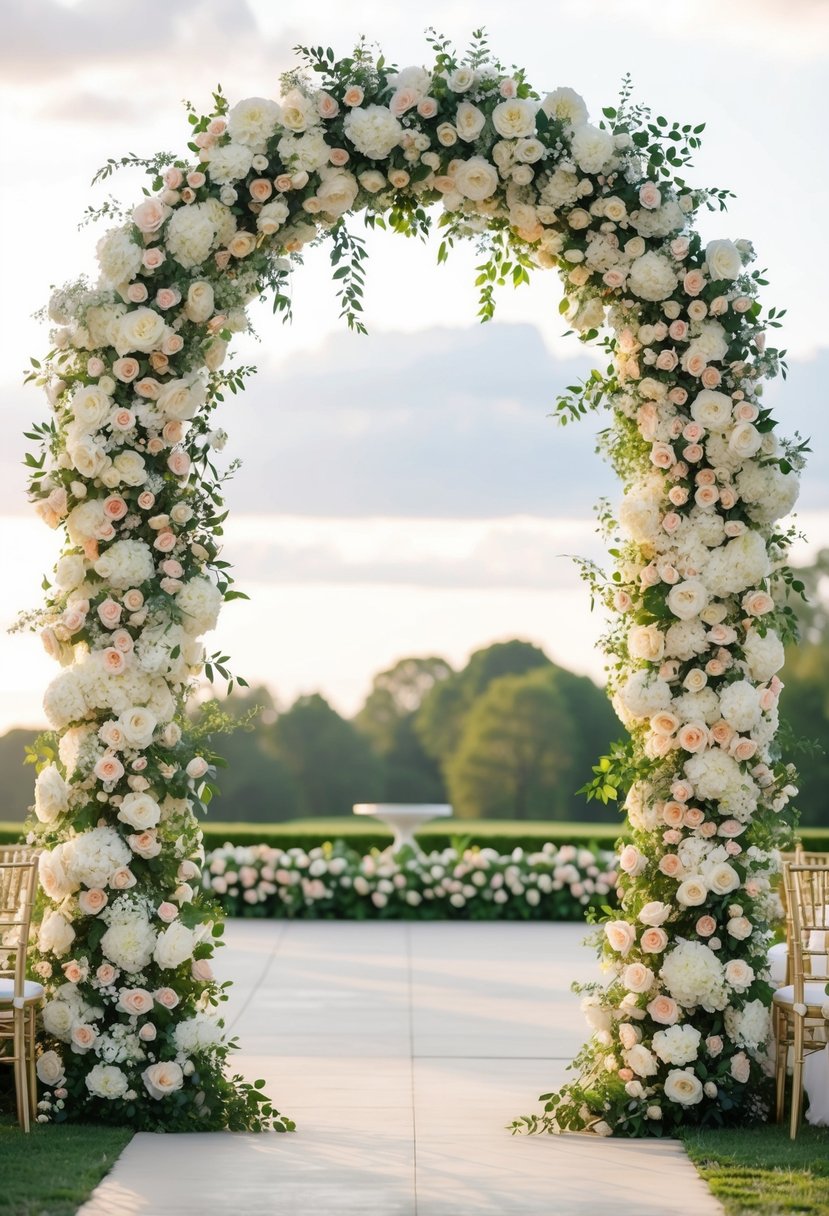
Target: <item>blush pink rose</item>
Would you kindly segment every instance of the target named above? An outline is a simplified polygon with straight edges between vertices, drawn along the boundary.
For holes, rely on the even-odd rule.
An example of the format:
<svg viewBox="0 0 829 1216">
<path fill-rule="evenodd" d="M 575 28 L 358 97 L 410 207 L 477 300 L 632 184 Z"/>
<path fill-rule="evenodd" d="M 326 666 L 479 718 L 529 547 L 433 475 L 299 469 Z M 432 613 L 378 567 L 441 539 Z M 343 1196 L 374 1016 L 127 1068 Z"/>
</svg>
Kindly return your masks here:
<svg viewBox="0 0 829 1216">
<path fill-rule="evenodd" d="M 82 1024 L 74 1027 L 71 1033 L 72 1046 L 82 1052 L 90 1050 L 94 1045 L 97 1039 L 97 1032 L 93 1026 L 86 1024 Z"/>
<path fill-rule="evenodd" d="M 104 668 L 108 674 L 117 675 L 123 673 L 126 665 L 124 654 L 118 649 L 114 647 L 109 647 L 99 652 L 101 653 Z"/>
<path fill-rule="evenodd" d="M 676 854 L 668 853 L 663 856 L 660 860 L 658 868 L 662 874 L 668 877 L 675 877 L 680 873 L 682 866 L 679 858 Z"/>
<path fill-rule="evenodd" d="M 104 963 L 97 968 L 96 975 L 100 983 L 104 986 L 108 986 L 112 984 L 116 978 L 118 974 L 114 966 L 108 963 Z"/>
<path fill-rule="evenodd" d="M 123 357 L 118 359 L 113 363 L 112 368 L 113 375 L 119 380 L 124 383 L 128 383 L 135 379 L 138 375 L 140 370 L 140 366 L 137 360 L 133 357 Z"/>
<path fill-rule="evenodd" d="M 698 935 L 702 937 L 709 937 L 715 933 L 716 929 L 716 921 L 709 915 L 703 915 L 697 920 L 695 928 Z"/>
<path fill-rule="evenodd" d="M 177 538 L 172 531 L 166 530 L 158 533 L 153 543 L 153 547 L 161 553 L 170 553 L 175 546 Z"/>
<path fill-rule="evenodd" d="M 669 512 L 662 518 L 662 527 L 668 534 L 675 532 L 681 525 L 682 521 L 682 517 L 675 512 Z"/>
<path fill-rule="evenodd" d="M 695 444 L 690 444 L 684 449 L 683 456 L 685 460 L 690 462 L 695 463 L 702 459 L 703 453 L 702 445 L 694 443 Z"/>
<path fill-rule="evenodd" d="M 678 743 L 683 750 L 693 753 L 701 752 L 708 746 L 709 734 L 707 727 L 702 723 L 691 722 L 683 725 L 677 735 Z"/>
<path fill-rule="evenodd" d="M 168 901 L 164 901 L 157 907 L 157 914 L 163 922 L 169 924 L 179 916 L 179 908 L 174 904 Z"/>
<path fill-rule="evenodd" d="M 97 779 L 105 783 L 113 783 L 119 780 L 124 774 L 124 768 L 119 758 L 113 753 L 106 753 L 96 761 L 93 772 Z"/>
<path fill-rule="evenodd" d="M 293 189 L 293 183 L 291 175 L 287 174 L 281 174 L 274 179 L 274 184 L 277 191 L 284 193 Z"/>
<path fill-rule="evenodd" d="M 436 116 L 438 108 L 438 104 L 435 98 L 430 96 L 425 96 L 419 101 L 417 107 L 418 114 L 423 118 L 430 119 Z"/>
<path fill-rule="evenodd" d="M 317 113 L 324 119 L 330 120 L 337 116 L 339 112 L 339 106 L 335 98 L 326 92 L 320 92 L 317 97 Z"/>
<path fill-rule="evenodd" d="M 108 896 L 106 892 L 98 887 L 79 892 L 78 899 L 79 906 L 84 915 L 95 916 L 105 907 L 108 902 Z"/>
<path fill-rule="evenodd" d="M 648 181 L 643 184 L 639 190 L 639 200 L 641 205 L 647 209 L 656 209 L 662 204 L 662 194 L 658 187 L 655 183 Z"/>
<path fill-rule="evenodd" d="M 689 271 L 684 277 L 683 282 L 683 288 L 686 294 L 690 296 L 698 296 L 705 286 L 705 277 L 699 269 Z"/>
<path fill-rule="evenodd" d="M 168 467 L 173 474 L 178 477 L 186 477 L 190 469 L 190 459 L 186 452 L 182 450 L 176 450 L 171 453 L 167 462 Z"/>
<path fill-rule="evenodd" d="M 144 603 L 143 593 L 138 589 L 134 588 L 126 591 L 123 597 L 123 601 L 124 605 L 129 612 L 134 613 L 140 610 Z"/>
<path fill-rule="evenodd" d="M 757 751 L 757 744 L 754 740 L 743 737 L 738 737 L 733 739 L 729 747 L 729 752 L 733 758 L 740 762 L 745 762 L 753 758 Z"/>
<path fill-rule="evenodd" d="M 122 1011 L 134 1016 L 144 1015 L 152 1009 L 154 1002 L 153 997 L 148 990 L 140 988 L 122 989 L 119 993 L 118 1008 Z"/>
<path fill-rule="evenodd" d="M 150 829 L 143 832 L 130 835 L 127 839 L 131 849 L 137 855 L 145 859 L 150 859 L 160 854 L 161 846 L 154 830 Z"/>
<path fill-rule="evenodd" d="M 144 250 L 142 257 L 142 263 L 145 269 L 151 272 L 160 268 L 166 260 L 166 252 L 159 246 L 154 246 Z"/>
<path fill-rule="evenodd" d="M 668 943 L 668 936 L 664 929 L 660 927 L 653 927 L 648 929 L 641 935 L 640 942 L 641 949 L 645 952 L 650 953 L 660 953 L 665 949 Z"/>
<path fill-rule="evenodd" d="M 174 1009 L 179 1003 L 179 996 L 171 987 L 163 987 L 155 991 L 154 998 L 159 1004 L 168 1009 Z"/>
<path fill-rule="evenodd" d="M 122 611 L 122 605 L 111 599 L 106 599 L 99 604 L 97 608 L 97 614 L 102 624 L 109 629 L 114 629 L 120 622 Z"/>
<path fill-rule="evenodd" d="M 138 1036 L 141 1041 L 146 1042 L 151 1042 L 155 1040 L 157 1036 L 157 1031 L 155 1026 L 151 1023 L 143 1023 L 138 1031 Z"/>
<path fill-rule="evenodd" d="M 685 805 L 676 801 L 669 801 L 664 804 L 662 811 L 662 816 L 663 820 L 668 826 L 675 827 L 681 826 L 684 820 L 685 813 L 687 809 Z"/>
<path fill-rule="evenodd" d="M 213 969 L 208 959 L 193 959 L 191 969 L 192 978 L 198 982 L 211 982 L 214 978 Z"/>
<path fill-rule="evenodd" d="M 249 187 L 251 196 L 256 202 L 263 203 L 267 201 L 271 196 L 273 192 L 273 184 L 268 178 L 258 178 L 251 181 Z"/>
<path fill-rule="evenodd" d="M 692 829 L 695 829 L 701 826 L 705 819 L 704 812 L 699 808 L 695 807 L 691 807 L 685 812 L 684 821 L 684 825 Z"/>
<path fill-rule="evenodd" d="M 135 391 L 140 395 L 152 400 L 158 399 L 162 386 L 157 380 L 151 377 L 144 377 L 134 385 Z"/>
<path fill-rule="evenodd" d="M 148 297 L 148 290 L 145 284 L 141 283 L 132 283 L 128 286 L 126 294 L 129 301 L 137 304 L 144 303 Z"/>
<path fill-rule="evenodd" d="M 708 389 L 715 389 L 721 384 L 721 374 L 719 370 L 713 366 L 709 365 L 702 371 L 700 379 L 704 387 Z"/>
<path fill-rule="evenodd" d="M 167 310 L 173 307 L 181 301 L 181 294 L 177 289 L 171 288 L 160 288 L 156 294 L 155 300 L 157 307 L 163 310 Z"/>
<path fill-rule="evenodd" d="M 667 995 L 660 995 L 653 999 L 646 1007 L 648 1013 L 653 1020 L 661 1025 L 673 1025 L 679 1020 L 679 1011 L 676 1001 Z"/>
<path fill-rule="evenodd" d="M 350 107 L 361 106 L 364 99 L 364 91 L 362 87 L 354 85 L 348 88 L 345 93 L 343 98 L 344 104 Z"/>
<path fill-rule="evenodd" d="M 132 218 L 134 223 L 142 233 L 149 234 L 155 233 L 161 228 L 169 213 L 169 208 L 156 199 L 148 198 L 133 209 Z"/>
</svg>

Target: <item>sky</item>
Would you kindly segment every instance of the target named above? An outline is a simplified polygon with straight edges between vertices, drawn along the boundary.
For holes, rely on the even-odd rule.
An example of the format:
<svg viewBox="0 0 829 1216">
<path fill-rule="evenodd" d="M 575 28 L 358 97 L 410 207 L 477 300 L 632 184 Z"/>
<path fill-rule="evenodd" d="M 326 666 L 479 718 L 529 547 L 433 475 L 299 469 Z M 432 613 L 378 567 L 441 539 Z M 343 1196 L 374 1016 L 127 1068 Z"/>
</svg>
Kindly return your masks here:
<svg viewBox="0 0 829 1216">
<path fill-rule="evenodd" d="M 373 674 L 406 654 L 440 653 L 456 664 L 489 642 L 519 635 L 543 645 L 554 659 L 602 680 L 601 657 L 594 646 L 601 630 L 571 557 L 602 557 L 590 511 L 597 498 L 616 494 L 612 478 L 592 451 L 603 417 L 561 430 L 549 416 L 558 390 L 591 367 L 591 351 L 562 333 L 557 276 L 539 273 L 530 287 L 502 294 L 494 324 L 477 325 L 473 247 L 458 250 L 448 266 L 436 267 L 436 244 L 370 235 L 365 337 L 348 334 L 340 320 L 325 250 L 311 251 L 293 283 L 294 322 L 287 328 L 258 305 L 252 311 L 257 333 L 236 343 L 240 359 L 259 368 L 245 396 L 228 401 L 218 421 L 231 435 L 225 455 L 244 462 L 230 486 L 225 551 L 251 601 L 229 605 L 208 645 L 232 654 L 234 668 L 252 683 L 266 681 L 285 705 L 299 693 L 321 689 L 343 713 L 358 709 Z M 31 0 L 0 6 L 0 242 L 4 280 L 0 309 L 4 357 L 0 365 L 0 528 L 6 557 L 0 586 L 0 727 L 42 724 L 41 695 L 54 669 L 31 634 L 5 632 L 19 611 L 38 605 L 41 577 L 57 556 L 58 537 L 35 519 L 24 495 L 22 430 L 47 411 L 39 392 L 20 386 L 26 360 L 47 348 L 46 328 L 33 317 L 55 285 L 92 270 L 100 226 L 78 226 L 86 208 L 113 194 L 124 203 L 137 199 L 141 183 L 127 172 L 94 189 L 89 180 L 107 157 L 185 148 L 184 97 L 204 110 L 218 81 L 232 101 L 251 95 L 279 97 L 279 74 L 295 65 L 293 46 L 324 43 L 345 56 L 363 32 L 400 66 L 428 60 L 424 29 L 433 24 L 460 45 L 482 24 L 501 60 L 522 65 L 540 91 L 567 84 L 584 94 L 593 117 L 615 98 L 623 74 L 632 73 L 639 98 L 669 118 L 709 124 L 691 180 L 736 192 L 728 214 L 704 217 L 705 235 L 751 238 L 770 281 L 765 300 L 788 309 L 778 342 L 789 351 L 791 377 L 768 388 L 785 432 L 809 435 L 815 450 L 801 496 L 801 561 L 829 538 L 829 448 L 824 400 L 829 371 L 822 279 L 812 268 L 829 265 L 829 240 L 822 210 L 829 187 L 824 125 L 825 82 L 829 61 L 829 6 L 821 0 L 669 0 L 657 7 L 642 0 L 552 0 L 541 8 L 524 0 L 417 6 L 319 0 L 305 13 L 263 0 Z"/>
</svg>

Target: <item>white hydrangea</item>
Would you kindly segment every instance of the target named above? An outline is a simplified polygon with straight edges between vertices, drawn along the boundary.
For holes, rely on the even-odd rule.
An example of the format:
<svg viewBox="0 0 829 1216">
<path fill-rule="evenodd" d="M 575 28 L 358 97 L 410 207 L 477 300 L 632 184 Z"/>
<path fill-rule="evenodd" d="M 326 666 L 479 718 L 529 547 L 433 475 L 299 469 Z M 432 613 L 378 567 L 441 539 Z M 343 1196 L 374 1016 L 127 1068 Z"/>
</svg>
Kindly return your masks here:
<svg viewBox="0 0 829 1216">
<path fill-rule="evenodd" d="M 186 269 L 196 267 L 205 261 L 217 242 L 217 226 L 207 203 L 196 203 L 175 209 L 168 223 L 165 235 L 165 244 L 168 254 Z"/>
<path fill-rule="evenodd" d="M 677 658 L 683 661 L 688 661 L 709 649 L 709 643 L 706 636 L 707 630 L 702 621 L 697 619 L 688 621 L 677 621 L 668 628 L 665 635 L 665 653 L 667 657 Z"/>
<path fill-rule="evenodd" d="M 205 150 L 202 154 L 207 163 L 207 170 L 211 180 L 220 185 L 227 185 L 246 177 L 252 166 L 253 150 L 246 144 L 230 140 L 227 144 L 215 145 L 212 149 Z"/>
<path fill-rule="evenodd" d="M 736 484 L 738 492 L 752 521 L 759 524 L 771 523 L 789 514 L 797 501 L 800 487 L 799 478 L 795 472 L 783 473 L 777 465 L 762 466 L 754 461 L 748 461 L 737 475 Z"/>
<path fill-rule="evenodd" d="M 77 669 L 71 668 L 62 672 L 52 680 L 45 690 L 43 701 L 43 709 L 50 726 L 56 730 L 60 730 L 85 717 L 87 710 L 87 706 Z"/>
<path fill-rule="evenodd" d="M 100 273 L 100 281 L 103 286 L 117 287 L 126 283 L 133 279 L 142 267 L 142 247 L 133 241 L 131 225 L 109 230 L 97 243 L 96 250 Z"/>
<path fill-rule="evenodd" d="M 619 689 L 617 693 L 617 699 L 632 719 L 646 719 L 671 706 L 671 691 L 669 685 L 651 670 L 642 669 L 633 673 Z"/>
<path fill-rule="evenodd" d="M 653 251 L 648 251 L 631 264 L 627 288 L 635 295 L 642 299 L 655 302 L 667 299 L 675 289 L 677 281 L 676 273 L 668 258 Z"/>
<path fill-rule="evenodd" d="M 113 873 L 128 864 L 131 858 L 131 851 L 119 833 L 112 827 L 100 826 L 72 837 L 63 844 L 63 862 L 68 876 L 76 886 L 95 887 L 106 887 Z"/>
<path fill-rule="evenodd" d="M 664 1064 L 683 1065 L 691 1063 L 698 1058 L 701 1033 L 694 1026 L 677 1024 L 655 1033 L 652 1042 L 653 1051 Z"/>
<path fill-rule="evenodd" d="M 741 1009 L 730 1007 L 725 1009 L 724 1017 L 726 1032 L 731 1040 L 739 1046 L 755 1051 L 768 1040 L 770 1029 L 770 1017 L 768 1009 L 759 998 L 749 1002 Z"/>
<path fill-rule="evenodd" d="M 198 1013 L 195 1017 L 181 1021 L 177 1025 L 174 1032 L 174 1039 L 177 1051 L 183 1055 L 188 1056 L 194 1053 L 208 1049 L 223 1040 L 223 1031 L 216 1019 Z"/>
<path fill-rule="evenodd" d="M 325 139 L 323 130 L 317 127 L 298 136 L 286 135 L 279 141 L 278 152 L 284 164 L 293 172 L 305 171 L 311 174 L 328 164 L 331 149 Z"/>
<path fill-rule="evenodd" d="M 751 677 L 760 682 L 765 682 L 771 679 L 774 674 L 782 668 L 785 658 L 783 645 L 778 634 L 770 628 L 763 637 L 757 630 L 752 629 L 748 633 L 743 644 L 744 655 Z"/>
<path fill-rule="evenodd" d="M 576 173 L 559 167 L 543 181 L 540 186 L 539 197 L 540 203 L 553 208 L 557 211 L 573 205 L 579 198 L 579 179 Z"/>
<path fill-rule="evenodd" d="M 69 788 L 56 765 L 50 764 L 41 770 L 36 779 L 35 786 L 35 813 L 40 822 L 51 825 L 68 807 Z"/>
<path fill-rule="evenodd" d="M 702 721 L 711 726 L 721 716 L 719 699 L 715 691 L 709 687 L 705 687 L 696 692 L 686 692 L 675 699 L 672 706 L 673 711 L 685 722 L 698 722 Z"/>
<path fill-rule="evenodd" d="M 653 210 L 641 209 L 636 213 L 632 220 L 632 226 L 641 237 L 664 237 L 681 231 L 686 222 L 686 217 L 675 199 L 669 199 L 661 206 Z"/>
<path fill-rule="evenodd" d="M 640 781 L 633 783 L 625 799 L 625 809 L 631 825 L 636 829 L 649 831 L 654 830 L 661 821 L 657 809 L 657 799 L 653 787 L 647 782 Z"/>
<path fill-rule="evenodd" d="M 153 578 L 155 571 L 152 551 L 144 541 L 128 539 L 116 541 L 105 550 L 95 563 L 94 568 L 97 574 L 112 587 L 121 590 L 136 588 Z"/>
<path fill-rule="evenodd" d="M 262 152 L 276 129 L 280 118 L 280 107 L 275 101 L 258 97 L 251 97 L 238 102 L 228 113 L 228 131 L 235 144 L 249 145 L 254 152 Z"/>
<path fill-rule="evenodd" d="M 708 751 L 691 756 L 685 763 L 685 772 L 695 789 L 697 797 L 702 800 L 720 800 L 728 791 L 738 789 L 745 778 L 737 761 L 720 749 L 709 749 Z"/>
<path fill-rule="evenodd" d="M 659 974 L 670 993 L 679 1004 L 686 1008 L 701 1006 L 709 1012 L 725 1009 L 727 999 L 723 966 L 715 953 L 703 943 L 679 939 L 678 943 L 666 956 Z"/>
<path fill-rule="evenodd" d="M 376 104 L 361 108 L 357 107 L 350 109 L 344 120 L 344 132 L 346 137 L 361 154 L 372 160 L 385 160 L 399 143 L 403 132 L 402 125 L 388 108 Z"/>
<path fill-rule="evenodd" d="M 154 957 L 157 964 L 164 969 L 173 969 L 181 965 L 181 963 L 191 958 L 197 939 L 196 933 L 178 920 L 174 920 L 170 925 L 159 934 L 155 944 Z"/>
<path fill-rule="evenodd" d="M 758 690 L 753 684 L 746 680 L 740 680 L 728 685 L 720 695 L 721 716 L 738 732 L 749 732 L 757 723 L 761 714 Z"/>
<path fill-rule="evenodd" d="M 619 507 L 619 522 L 632 539 L 641 545 L 651 544 L 659 532 L 665 492 L 664 479 L 658 475 L 653 475 L 642 481 L 633 484 L 625 493 Z"/>
<path fill-rule="evenodd" d="M 704 573 L 704 581 L 714 597 L 724 598 L 731 594 L 738 594 L 761 583 L 769 574 L 770 564 L 765 540 L 759 532 L 749 530 L 712 553 Z"/>
<path fill-rule="evenodd" d="M 215 628 L 222 601 L 222 596 L 217 587 L 209 579 L 198 577 L 189 580 L 179 592 L 176 599 L 177 606 L 183 615 L 182 626 L 187 633 L 196 636 Z"/>
</svg>

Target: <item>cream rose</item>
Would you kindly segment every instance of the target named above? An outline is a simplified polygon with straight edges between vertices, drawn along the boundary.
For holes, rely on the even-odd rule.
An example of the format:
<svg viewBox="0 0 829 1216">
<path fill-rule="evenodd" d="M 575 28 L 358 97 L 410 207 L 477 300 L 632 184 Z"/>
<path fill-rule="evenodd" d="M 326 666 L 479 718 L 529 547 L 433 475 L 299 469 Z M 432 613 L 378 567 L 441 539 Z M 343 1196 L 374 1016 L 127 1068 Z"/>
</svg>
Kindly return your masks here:
<svg viewBox="0 0 829 1216">
<path fill-rule="evenodd" d="M 159 1100 L 182 1088 L 184 1081 L 184 1075 L 181 1066 L 173 1061 L 164 1061 L 150 1066 L 141 1074 L 148 1094 L 154 1099 Z"/>
<path fill-rule="evenodd" d="M 738 248 L 732 241 L 724 239 L 709 241 L 705 251 L 705 256 L 711 278 L 715 281 L 736 279 L 742 273 L 742 259 Z"/>
<path fill-rule="evenodd" d="M 683 1106 L 697 1105 L 703 1098 L 703 1084 L 691 1069 L 672 1069 L 668 1074 L 664 1084 L 664 1093 L 669 1100 Z"/>
</svg>

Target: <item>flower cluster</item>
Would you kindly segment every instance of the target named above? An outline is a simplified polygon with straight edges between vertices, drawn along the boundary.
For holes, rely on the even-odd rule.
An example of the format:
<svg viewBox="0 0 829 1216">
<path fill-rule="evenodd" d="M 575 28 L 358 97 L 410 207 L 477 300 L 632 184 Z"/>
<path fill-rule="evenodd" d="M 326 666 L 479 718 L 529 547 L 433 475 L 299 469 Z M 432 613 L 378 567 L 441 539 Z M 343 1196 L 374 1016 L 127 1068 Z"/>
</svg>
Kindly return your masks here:
<svg viewBox="0 0 829 1216">
<path fill-rule="evenodd" d="M 600 907 L 614 901 L 616 872 L 612 853 L 547 843 L 538 852 L 526 853 L 520 848 L 505 856 L 490 848 L 447 849 L 424 855 L 407 850 L 397 855 L 375 853 L 361 855 L 340 841 L 310 850 L 228 845 L 208 853 L 203 872 L 202 884 L 230 915 L 324 918 L 582 920 L 588 907 Z"/>
<path fill-rule="evenodd" d="M 535 94 L 521 70 L 506 70 L 478 39 L 465 59 L 436 39 L 432 66 L 393 69 L 361 47 L 340 62 L 322 48 L 303 52 L 305 67 L 286 76 L 280 102 L 253 97 L 230 107 L 219 93 L 210 115 L 191 114 L 189 157 L 148 161 L 152 190 L 98 243 L 98 281 L 74 283 L 52 295 L 53 349 L 31 376 L 46 387 L 54 417 L 31 432 L 44 451 L 29 457 L 32 496 L 44 521 L 67 534 L 43 610 L 43 643 L 64 665 L 44 701 L 61 746 L 39 777 L 34 838 L 46 847 L 40 972 L 81 1042 L 61 1043 L 70 1107 L 119 1103 L 141 1125 L 174 1126 L 190 1118 L 225 1123 L 248 1090 L 221 1086 L 222 1048 L 211 1040 L 189 1080 L 175 1030 L 217 1000 L 217 987 L 204 974 L 216 912 L 196 880 L 203 861 L 196 818 L 208 763 L 184 732 L 183 699 L 205 660 L 200 635 L 213 627 L 221 600 L 234 594 L 217 542 L 224 507 L 211 453 L 225 442 L 210 420 L 224 388 L 241 388 L 244 370 L 222 370 L 232 335 L 247 328 L 245 305 L 266 292 L 288 312 L 287 276 L 304 245 L 329 239 L 345 319 L 360 329 L 363 244 L 345 228 L 348 212 L 405 234 L 429 229 L 431 204 L 441 204 L 442 259 L 457 239 L 472 238 L 484 248 L 480 315 L 489 317 L 497 282 L 522 283 L 533 268 L 556 268 L 564 284 L 563 312 L 585 340 L 604 330 L 610 367 L 562 405 L 576 414 L 602 402 L 614 411 L 606 447 L 624 486 L 616 569 L 605 596 L 621 621 L 611 634 L 614 701 L 633 739 L 624 770 L 634 842 L 622 853 L 622 908 L 605 937 L 604 955 L 613 978 L 596 1005 L 603 1025 L 580 1059 L 584 1074 L 553 1099 L 540 1125 L 638 1133 L 690 1119 L 741 1118 L 762 1093 L 763 1057 L 758 1011 L 770 998 L 762 968 L 774 849 L 793 786 L 774 749 L 780 665 L 792 614 L 784 603 L 786 538 L 774 525 L 796 502 L 801 448 L 779 442 L 761 385 L 780 365 L 764 325 L 750 243 L 720 238 L 703 244 L 693 224 L 699 206 L 724 202 L 722 192 L 691 189 L 684 175 L 702 128 L 672 125 L 623 98 L 595 124 L 572 89 Z M 180 1003 L 165 1013 L 157 993 L 171 989 Z M 147 994 L 144 1012 L 129 1003 L 136 988 Z"/>
</svg>

